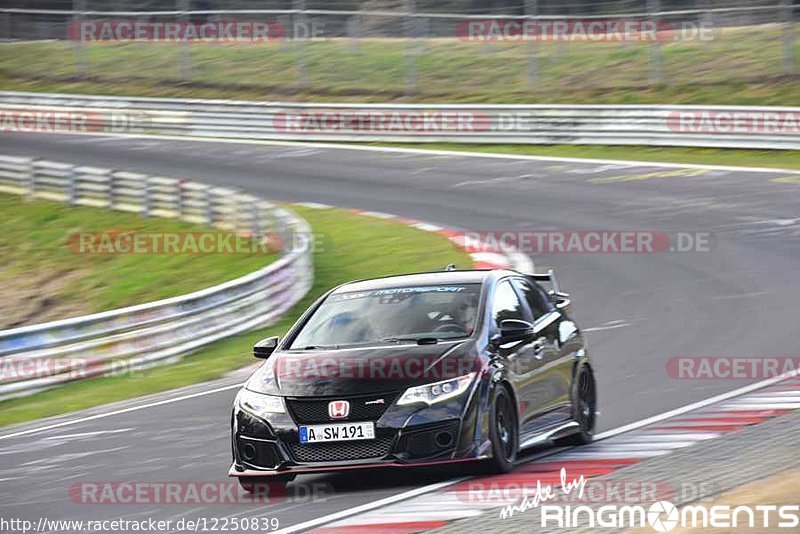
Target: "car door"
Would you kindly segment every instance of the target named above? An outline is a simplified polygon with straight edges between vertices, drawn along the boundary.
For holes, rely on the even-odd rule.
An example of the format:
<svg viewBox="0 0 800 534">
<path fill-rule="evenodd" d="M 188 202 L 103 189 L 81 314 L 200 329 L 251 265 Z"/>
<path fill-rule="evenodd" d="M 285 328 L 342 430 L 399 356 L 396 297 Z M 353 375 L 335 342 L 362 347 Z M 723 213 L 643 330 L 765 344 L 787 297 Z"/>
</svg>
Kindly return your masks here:
<svg viewBox="0 0 800 534">
<path fill-rule="evenodd" d="M 535 343 L 536 335 L 523 340 L 507 343 L 494 347 L 495 355 L 501 359 L 514 386 L 517 399 L 521 437 L 523 437 L 536 426 L 536 419 L 542 412 L 542 408 L 547 405 L 546 391 L 542 390 L 539 375 L 545 363 L 541 355 L 544 345 Z M 504 279 L 496 285 L 493 297 L 491 311 L 494 334 L 499 334 L 501 321 L 508 319 L 516 319 L 533 323 L 534 320 L 527 305 L 513 286 L 510 279 Z"/>
<path fill-rule="evenodd" d="M 543 423 L 558 422 L 571 416 L 570 388 L 572 379 L 573 358 L 570 349 L 561 346 L 559 335 L 559 328 L 562 318 L 561 313 L 556 309 L 548 295 L 539 285 L 527 278 L 515 277 L 512 281 L 534 318 L 534 348 L 541 363 L 540 381 L 537 387 L 545 401 L 541 411 L 549 414 Z"/>
</svg>

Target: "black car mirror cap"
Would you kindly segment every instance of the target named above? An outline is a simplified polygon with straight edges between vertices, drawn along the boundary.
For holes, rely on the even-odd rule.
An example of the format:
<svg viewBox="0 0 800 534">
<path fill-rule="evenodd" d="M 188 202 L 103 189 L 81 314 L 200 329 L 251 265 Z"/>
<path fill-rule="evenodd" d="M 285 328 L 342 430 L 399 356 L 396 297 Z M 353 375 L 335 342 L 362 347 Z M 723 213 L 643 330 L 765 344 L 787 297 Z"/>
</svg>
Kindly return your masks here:
<svg viewBox="0 0 800 534">
<path fill-rule="evenodd" d="M 557 310 L 563 311 L 567 313 L 571 313 L 571 306 L 572 302 L 569 294 L 561 292 L 550 292 L 550 297 L 553 304 Z"/>
<path fill-rule="evenodd" d="M 503 344 L 516 341 L 520 341 L 532 336 L 535 332 L 533 324 L 527 321 L 516 319 L 507 319 L 500 322 L 500 335 L 495 340 L 496 343 Z"/>
<path fill-rule="evenodd" d="M 567 299 L 559 301 L 555 304 L 557 310 L 562 311 L 570 315 L 572 310 L 571 305 L 571 300 Z"/>
<path fill-rule="evenodd" d="M 253 349 L 253 353 L 256 358 L 263 359 L 269 358 L 276 349 L 280 340 L 279 336 L 273 336 L 261 340 L 254 345 Z"/>
</svg>

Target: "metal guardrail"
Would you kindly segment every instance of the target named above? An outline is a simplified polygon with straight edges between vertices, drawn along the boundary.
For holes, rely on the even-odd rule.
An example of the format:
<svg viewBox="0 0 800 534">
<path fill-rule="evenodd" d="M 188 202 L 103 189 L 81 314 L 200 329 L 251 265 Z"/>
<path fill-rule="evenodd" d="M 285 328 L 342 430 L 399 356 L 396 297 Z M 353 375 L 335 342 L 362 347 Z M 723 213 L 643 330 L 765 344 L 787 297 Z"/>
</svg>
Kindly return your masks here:
<svg viewBox="0 0 800 534">
<path fill-rule="evenodd" d="M 38 127 L 37 117 L 56 111 L 79 117 L 81 128 L 57 130 L 83 133 L 122 133 L 257 140 L 429 142 L 537 144 L 585 144 L 675 146 L 764 149 L 800 149 L 800 108 L 733 106 L 559 105 L 320 104 L 93 96 L 60 94 L 0 92 L 0 116 L 13 119 L 0 121 L 0 130 L 9 131 L 8 124 L 17 125 L 23 131 L 49 131 Z M 693 130 L 685 125 L 686 117 L 696 125 L 707 125 Z M 27 112 L 27 120 L 16 120 Z"/>
<path fill-rule="evenodd" d="M 309 225 L 298 216 L 264 200 L 232 190 L 198 183 L 126 172 L 16 157 L 0 156 L 0 191 L 37 198 L 139 213 L 145 216 L 171 217 L 233 232 L 275 232 L 287 243 L 294 243 L 276 261 L 246 276 L 190 294 L 92 315 L 0 331 L 0 399 L 29 394 L 69 381 L 166 363 L 214 341 L 271 324 L 301 299 L 310 289 L 313 278 Z"/>
</svg>

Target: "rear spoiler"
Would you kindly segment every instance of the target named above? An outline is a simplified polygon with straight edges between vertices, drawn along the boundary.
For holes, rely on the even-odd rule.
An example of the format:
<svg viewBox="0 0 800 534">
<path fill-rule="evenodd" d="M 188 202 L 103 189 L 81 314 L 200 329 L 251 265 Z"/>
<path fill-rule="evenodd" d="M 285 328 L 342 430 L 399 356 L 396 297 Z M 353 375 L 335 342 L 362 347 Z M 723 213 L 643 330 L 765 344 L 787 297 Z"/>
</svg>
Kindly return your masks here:
<svg viewBox="0 0 800 534">
<path fill-rule="evenodd" d="M 554 269 L 549 269 L 547 273 L 535 273 L 527 274 L 526 276 L 539 283 L 548 283 L 550 287 L 548 292 L 559 310 L 571 311 L 571 301 L 570 294 L 565 292 L 561 291 Z"/>
</svg>

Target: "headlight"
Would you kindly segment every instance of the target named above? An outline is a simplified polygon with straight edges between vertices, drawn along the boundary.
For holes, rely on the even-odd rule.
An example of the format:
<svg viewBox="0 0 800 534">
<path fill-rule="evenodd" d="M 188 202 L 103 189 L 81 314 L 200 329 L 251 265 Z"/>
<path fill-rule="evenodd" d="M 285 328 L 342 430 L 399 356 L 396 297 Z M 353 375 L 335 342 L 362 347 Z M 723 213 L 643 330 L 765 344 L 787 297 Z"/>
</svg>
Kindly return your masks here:
<svg viewBox="0 0 800 534">
<path fill-rule="evenodd" d="M 475 377 L 476 373 L 474 372 L 463 376 L 434 383 L 410 388 L 406 390 L 397 403 L 399 405 L 405 405 L 417 403 L 425 403 L 429 405 L 459 396 L 467 390 Z"/>
<path fill-rule="evenodd" d="M 240 408 L 262 418 L 271 413 L 284 413 L 284 409 L 283 402 L 281 397 L 274 396 L 257 393 L 246 389 L 242 389 L 237 396 L 237 402 Z"/>
</svg>

